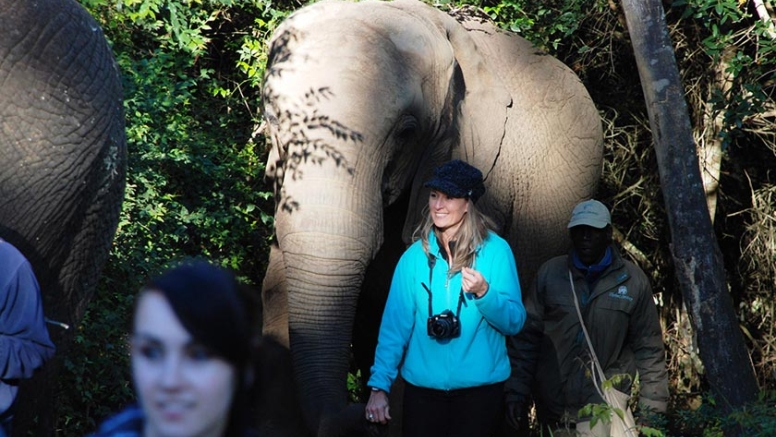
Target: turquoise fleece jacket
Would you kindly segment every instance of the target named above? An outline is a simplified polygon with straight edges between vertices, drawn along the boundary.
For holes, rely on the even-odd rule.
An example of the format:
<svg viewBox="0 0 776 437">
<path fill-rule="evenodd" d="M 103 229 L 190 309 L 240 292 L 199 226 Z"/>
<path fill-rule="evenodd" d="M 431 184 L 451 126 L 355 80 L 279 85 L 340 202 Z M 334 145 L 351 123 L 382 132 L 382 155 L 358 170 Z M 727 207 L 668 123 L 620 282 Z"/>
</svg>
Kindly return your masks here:
<svg viewBox="0 0 776 437">
<path fill-rule="evenodd" d="M 460 313 L 460 337 L 438 341 L 427 334 L 427 320 L 429 316 L 429 295 L 421 284 L 431 287 L 433 315 L 447 309 L 456 312 L 461 291 L 461 272 L 447 279 L 448 263 L 441 255 L 439 246 L 433 234 L 429 238 L 430 253 L 436 258 L 430 263 L 418 240 L 405 251 L 396 267 L 383 315 L 374 362 L 368 385 L 389 392 L 401 365 L 401 375 L 408 383 L 421 387 L 440 390 L 452 390 L 487 385 L 508 380 L 511 368 L 507 353 L 505 336 L 512 336 L 520 331 L 526 319 L 514 256 L 507 242 L 492 231 L 479 249 L 472 267 L 481 273 L 490 286 L 487 293 L 477 300 L 473 294 L 465 293 Z M 430 264 L 433 264 L 431 282 L 429 275 Z"/>
</svg>

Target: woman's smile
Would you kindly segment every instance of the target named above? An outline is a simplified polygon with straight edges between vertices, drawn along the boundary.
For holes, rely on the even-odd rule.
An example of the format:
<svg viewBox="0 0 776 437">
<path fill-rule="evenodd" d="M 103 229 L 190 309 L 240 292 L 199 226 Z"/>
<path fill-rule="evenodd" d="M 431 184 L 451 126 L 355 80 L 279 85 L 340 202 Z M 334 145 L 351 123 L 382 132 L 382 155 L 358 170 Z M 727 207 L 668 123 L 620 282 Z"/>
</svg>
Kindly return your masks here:
<svg viewBox="0 0 776 437">
<path fill-rule="evenodd" d="M 440 191 L 432 190 L 429 196 L 429 208 L 435 227 L 441 231 L 445 235 L 450 237 L 454 236 L 461 224 L 468 208 L 468 200 L 464 198 L 458 198 L 450 197 Z"/>
</svg>

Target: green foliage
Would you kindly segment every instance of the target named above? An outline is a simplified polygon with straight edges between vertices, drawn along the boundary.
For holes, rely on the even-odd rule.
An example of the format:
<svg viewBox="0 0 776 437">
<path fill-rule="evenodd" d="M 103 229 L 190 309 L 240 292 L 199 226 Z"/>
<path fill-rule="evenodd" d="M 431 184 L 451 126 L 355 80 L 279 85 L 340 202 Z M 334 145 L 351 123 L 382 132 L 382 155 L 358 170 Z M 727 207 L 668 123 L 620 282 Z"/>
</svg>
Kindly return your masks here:
<svg viewBox="0 0 776 437">
<path fill-rule="evenodd" d="M 133 400 L 126 343 L 134 295 L 149 275 L 157 274 L 170 263 L 185 257 L 203 256 L 236 270 L 244 281 L 255 286 L 262 278 L 266 263 L 272 213 L 271 194 L 263 185 L 264 160 L 263 139 L 253 134 L 261 120 L 258 114 L 260 80 L 266 60 L 264 39 L 285 12 L 275 10 L 267 0 L 81 0 L 98 20 L 111 43 L 124 80 L 126 127 L 129 154 L 127 186 L 117 234 L 96 295 L 79 327 L 76 341 L 68 353 L 60 391 L 68 394 L 59 404 L 58 432 L 64 436 L 82 436 L 94 430 L 98 423 Z"/>
<path fill-rule="evenodd" d="M 737 410 L 730 415 L 728 419 L 733 424 L 740 427 L 745 430 L 744 435 L 751 437 L 766 437 L 776 435 L 776 392 L 770 391 L 765 392 L 761 392 L 756 403 Z"/>
<path fill-rule="evenodd" d="M 606 6 L 606 2 L 602 0 L 592 0 L 588 2 L 584 2 L 573 0 L 552 0 L 539 2 L 527 0 L 506 0 L 499 3 L 479 0 L 461 0 L 458 4 L 471 4 L 481 8 L 490 16 L 493 21 L 503 28 L 520 34 L 538 47 L 552 53 L 557 51 L 561 45 L 568 44 L 586 17 L 599 13 Z"/>
<path fill-rule="evenodd" d="M 776 78 L 776 56 L 772 56 L 776 48 L 776 42 L 770 26 L 755 17 L 737 0 L 675 0 L 670 6 L 681 12 L 681 20 L 691 19 L 692 26 L 703 29 L 702 38 L 700 47 L 713 65 L 721 65 L 727 75 L 731 85 L 729 89 L 714 88 L 710 102 L 713 106 L 713 111 L 724 113 L 724 125 L 720 134 L 727 147 L 738 139 L 746 137 L 747 125 L 760 114 L 768 111 L 768 104 L 773 102 L 773 82 Z"/>
<path fill-rule="evenodd" d="M 729 435 L 732 429 L 749 437 L 761 437 L 772 436 L 776 431 L 776 391 L 763 391 L 756 402 L 738 409 L 727 415 L 722 415 L 713 395 L 706 394 L 698 408 L 678 409 L 666 415 L 636 410 L 635 417 L 640 435 L 648 437 L 694 436 L 701 437 L 721 437 Z M 610 423 L 613 414 L 622 414 L 622 412 L 611 408 L 605 403 L 589 404 L 579 410 L 579 417 L 591 417 L 591 428 L 599 421 Z M 616 377 L 604 383 L 604 387 L 617 383 Z"/>
<path fill-rule="evenodd" d="M 776 435 L 776 392 L 767 390 L 760 393 L 756 402 L 737 409 L 725 416 L 720 415 L 717 403 L 713 395 L 708 394 L 704 396 L 701 406 L 696 409 L 679 410 L 674 413 L 672 433 L 668 435 L 711 437 L 722 437 L 734 432 L 750 437 L 764 437 Z"/>
<path fill-rule="evenodd" d="M 289 12 L 271 9 L 268 4 L 264 11 L 264 16 L 257 16 L 255 19 L 252 35 L 244 38 L 243 43 L 239 50 L 239 60 L 237 65 L 241 73 L 243 73 L 246 79 L 246 84 L 251 88 L 259 88 L 263 79 L 268 53 L 265 42 L 270 37 L 272 32 L 283 19 L 287 16 Z"/>
<path fill-rule="evenodd" d="M 349 401 L 357 403 L 360 402 L 365 402 L 361 395 L 363 388 L 361 375 L 360 370 L 357 369 L 348 373 L 347 382 L 347 388 Z"/>
<path fill-rule="evenodd" d="M 64 361 L 63 395 L 58 397 L 60 413 L 57 432 L 63 435 L 82 436 L 96 428 L 95 418 L 104 417 L 114 412 L 117 407 L 125 404 L 133 397 L 130 382 L 126 336 L 128 332 L 128 310 L 132 304 L 133 296 L 107 291 L 100 294 L 78 327 L 74 343 Z"/>
<path fill-rule="evenodd" d="M 639 411 L 634 412 L 640 435 L 648 437 L 670 437 L 674 436 L 691 437 L 722 437 L 735 432 L 748 437 L 761 437 L 772 436 L 776 431 L 776 391 L 762 391 L 756 402 L 737 409 L 726 415 L 720 414 L 720 409 L 713 395 L 706 393 L 697 408 L 675 409 L 666 415 Z M 592 427 L 599 421 L 610 423 L 612 414 L 619 414 L 604 403 L 600 404 L 588 404 L 579 411 L 580 417 L 590 417 Z"/>
<path fill-rule="evenodd" d="M 613 418 L 615 414 L 621 418 L 624 417 L 625 412 L 618 408 L 611 406 L 606 402 L 596 404 L 588 404 L 581 408 L 578 413 L 579 417 L 590 417 L 590 427 L 594 428 L 599 421 L 606 424 L 611 424 Z M 604 391 L 615 388 L 619 384 L 626 380 L 631 380 L 630 376 L 626 374 L 615 375 L 601 384 L 600 390 Z"/>
</svg>

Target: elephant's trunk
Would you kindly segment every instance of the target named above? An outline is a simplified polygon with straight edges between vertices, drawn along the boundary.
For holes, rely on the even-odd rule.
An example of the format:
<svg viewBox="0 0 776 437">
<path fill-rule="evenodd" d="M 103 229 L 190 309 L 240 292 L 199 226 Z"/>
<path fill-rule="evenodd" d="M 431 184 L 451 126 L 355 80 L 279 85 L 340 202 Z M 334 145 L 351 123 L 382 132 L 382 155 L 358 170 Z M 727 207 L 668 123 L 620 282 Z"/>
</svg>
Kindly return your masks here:
<svg viewBox="0 0 776 437">
<path fill-rule="evenodd" d="M 289 276 L 289 338 L 296 371 L 296 380 L 301 392 L 302 407 L 309 426 L 319 430 L 318 435 L 333 435 L 323 429 L 339 428 L 337 418 L 347 403 L 346 381 L 350 362 L 350 337 L 358 294 L 358 278 L 363 276 L 363 268 L 359 268 L 351 275 L 343 276 L 335 275 L 322 281 L 319 274 L 312 273 L 305 269 L 292 269 L 287 272 Z M 352 262 L 341 260 L 327 260 L 333 270 L 353 269 Z M 297 263 L 307 265 L 325 261 L 302 256 Z"/>
<path fill-rule="evenodd" d="M 294 199 L 298 208 L 278 215 L 276 221 L 278 243 L 283 260 L 288 307 L 288 332 L 300 402 L 307 424 L 318 436 L 343 435 L 343 431 L 364 425 L 363 406 L 348 407 L 347 378 L 351 357 L 351 337 L 358 299 L 366 268 L 382 241 L 382 207 L 378 189 L 370 181 L 360 180 L 358 175 L 345 181 L 324 181 L 311 175 L 309 171 L 303 179 L 295 182 L 287 181 L 285 194 Z M 374 180 L 374 175 L 364 179 Z"/>
<path fill-rule="evenodd" d="M 345 417 L 341 417 L 348 401 L 346 388 L 347 374 L 350 364 L 350 340 L 360 286 L 364 273 L 363 259 L 330 258 L 332 254 L 322 253 L 286 253 L 289 318 L 289 336 L 297 383 L 300 390 L 302 406 L 309 428 L 318 430 L 318 435 L 340 435 L 334 431 L 348 425 Z M 286 239 L 285 243 L 295 245 L 310 245 L 310 240 L 303 235 L 295 235 Z M 329 237 L 326 245 L 339 246 L 352 243 L 348 241 L 337 242 L 343 237 Z"/>
</svg>

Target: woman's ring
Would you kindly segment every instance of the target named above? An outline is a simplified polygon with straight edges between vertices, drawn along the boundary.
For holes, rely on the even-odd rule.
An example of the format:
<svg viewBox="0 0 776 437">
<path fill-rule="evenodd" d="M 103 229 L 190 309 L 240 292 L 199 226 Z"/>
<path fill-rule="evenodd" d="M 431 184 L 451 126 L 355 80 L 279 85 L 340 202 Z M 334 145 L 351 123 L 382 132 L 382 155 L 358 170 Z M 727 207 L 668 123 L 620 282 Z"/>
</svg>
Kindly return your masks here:
<svg viewBox="0 0 776 437">
<path fill-rule="evenodd" d="M 368 416 L 368 418 L 370 421 L 374 419 L 373 413 L 372 415 L 371 412 Z"/>
</svg>

